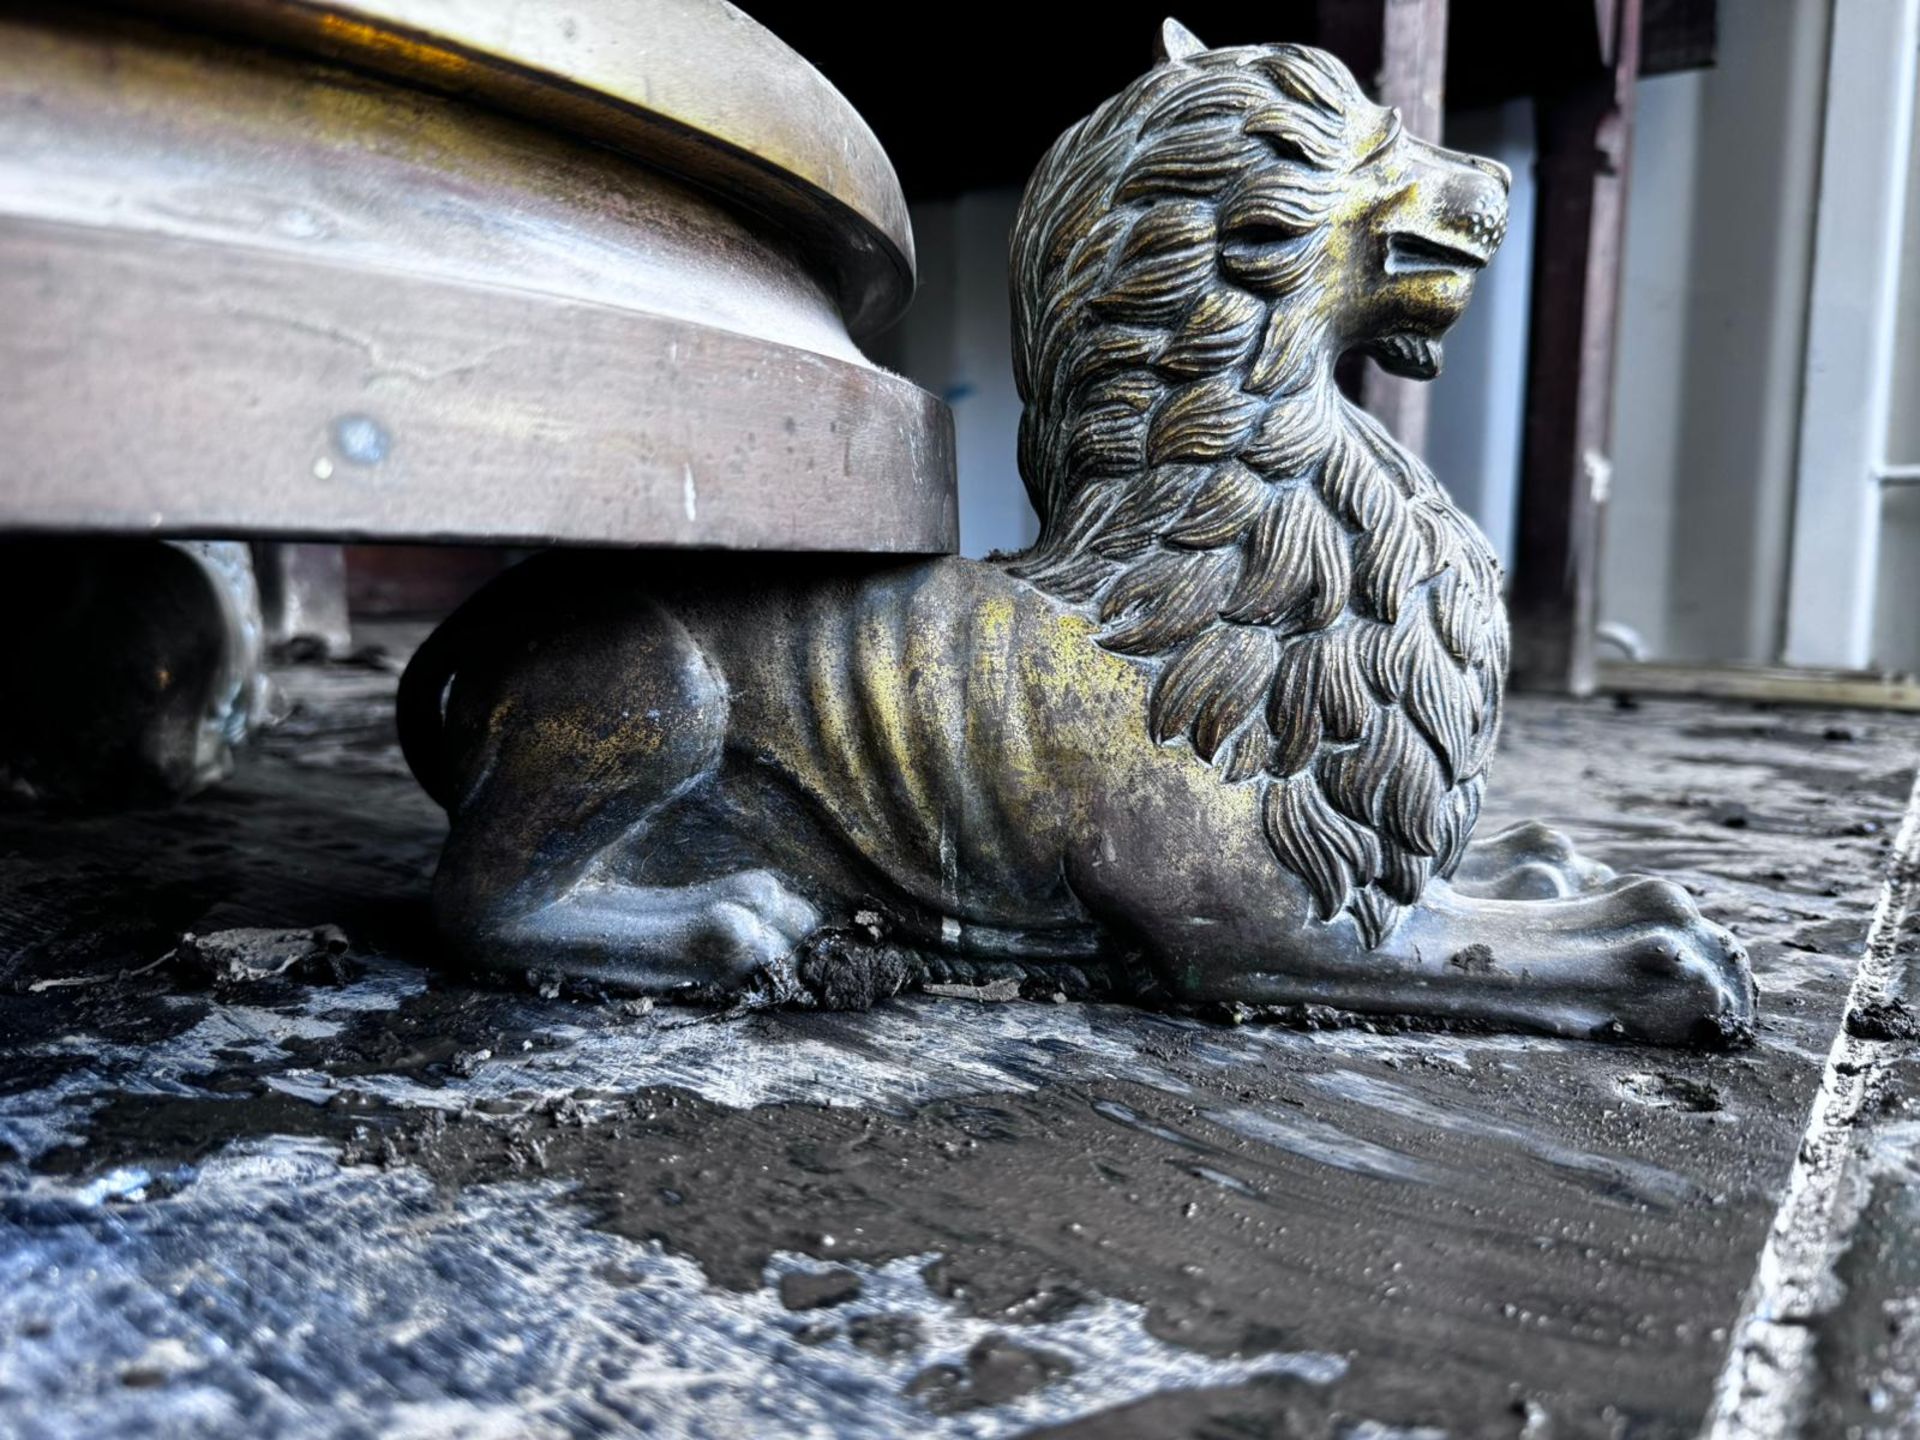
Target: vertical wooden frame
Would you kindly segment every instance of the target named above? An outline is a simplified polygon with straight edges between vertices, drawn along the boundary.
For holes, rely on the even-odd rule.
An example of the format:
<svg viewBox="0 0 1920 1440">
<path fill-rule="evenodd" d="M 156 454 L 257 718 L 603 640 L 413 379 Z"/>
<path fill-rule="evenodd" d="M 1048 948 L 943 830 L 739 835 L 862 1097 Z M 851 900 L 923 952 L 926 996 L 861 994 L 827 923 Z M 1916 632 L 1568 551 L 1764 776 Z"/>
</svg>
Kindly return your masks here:
<svg viewBox="0 0 1920 1440">
<path fill-rule="evenodd" d="M 1897 295 L 1920 31 L 1920 0 L 1837 0 L 1833 12 L 1797 462 L 1782 659 L 1785 664 L 1863 669 L 1873 661 L 1871 654 Z"/>
<path fill-rule="evenodd" d="M 1510 605 L 1514 634 L 1513 678 L 1518 685 L 1583 694 L 1593 690 L 1600 518 L 1610 476 L 1609 442 L 1621 259 L 1640 40 L 1641 0 L 1600 0 L 1594 7 L 1601 63 L 1591 76 L 1537 102 L 1539 148 L 1533 294 L 1521 498 Z"/>
</svg>

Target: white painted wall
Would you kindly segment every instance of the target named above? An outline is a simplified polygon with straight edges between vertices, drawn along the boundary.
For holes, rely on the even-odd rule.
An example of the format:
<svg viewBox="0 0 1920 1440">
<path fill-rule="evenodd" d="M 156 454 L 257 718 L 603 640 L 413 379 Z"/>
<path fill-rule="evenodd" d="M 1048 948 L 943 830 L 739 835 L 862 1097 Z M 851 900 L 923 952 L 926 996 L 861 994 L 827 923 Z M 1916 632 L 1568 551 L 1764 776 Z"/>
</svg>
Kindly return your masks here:
<svg viewBox="0 0 1920 1440">
<path fill-rule="evenodd" d="M 1876 588 L 1876 620 L 1872 661 L 1875 667 L 1911 675 L 1920 674 L 1920 487 L 1890 488 L 1883 497 L 1881 546 Z"/>
<path fill-rule="evenodd" d="M 1688 353 L 1687 257 L 1692 253 L 1695 212 L 1692 195 L 1699 154 L 1704 77 L 1690 72 L 1643 82 L 1636 97 L 1636 145 L 1631 178 L 1623 268 L 1615 382 L 1611 482 L 1602 538 L 1600 613 L 1603 621 L 1625 626 L 1644 641 L 1650 653 L 1662 656 L 1670 651 L 1671 567 L 1686 396 L 1679 372 Z"/>
<path fill-rule="evenodd" d="M 1489 537 L 1504 567 L 1511 570 L 1522 449 L 1535 206 L 1533 105 L 1524 98 L 1499 107 L 1449 112 L 1445 122 L 1445 143 L 1452 148 L 1496 158 L 1513 172 L 1507 236 L 1492 265 L 1479 277 L 1470 308 L 1444 341 L 1445 367 L 1434 383 L 1425 458 L 1442 483 Z"/>
<path fill-rule="evenodd" d="M 1778 655 L 1795 463 L 1830 0 L 1744 0 L 1719 7 L 1720 49 L 1715 69 L 1644 80 L 1638 93 L 1616 380 L 1612 489 L 1602 544 L 1601 615 L 1639 631 L 1653 657 L 1673 660 L 1772 662 Z"/>
<path fill-rule="evenodd" d="M 1920 465 L 1920 105 L 1916 105 L 1909 157 L 1909 176 L 1905 199 L 1905 216 L 1895 335 L 1892 393 L 1895 401 L 1890 408 L 1887 444 L 1888 458 L 1893 464 Z"/>
<path fill-rule="evenodd" d="M 1920 486 L 1889 488 L 1883 498 L 1881 552 L 1876 601 L 1873 661 L 1888 669 L 1920 674 Z M 1891 465 L 1920 466 L 1920 106 L 1916 106 L 1909 169 L 1887 438 L 1886 458 Z"/>
<path fill-rule="evenodd" d="M 867 347 L 874 358 L 943 398 L 954 412 L 960 507 L 961 552 L 970 556 L 1024 548 L 1038 531 L 1017 471 L 1017 430 L 1021 409 L 1011 371 L 1011 314 L 1008 287 L 1008 241 L 1021 192 L 1008 188 L 964 194 L 954 200 L 915 205 L 911 215 L 919 263 L 919 289 L 905 320 Z"/>
<path fill-rule="evenodd" d="M 1882 518 L 1879 473 L 1885 461 L 1916 62 L 1920 54 L 1920 0 L 1836 0 L 1831 27 L 1818 211 L 1815 230 L 1783 657 L 1788 664 L 1865 668 L 1872 661 Z"/>
</svg>

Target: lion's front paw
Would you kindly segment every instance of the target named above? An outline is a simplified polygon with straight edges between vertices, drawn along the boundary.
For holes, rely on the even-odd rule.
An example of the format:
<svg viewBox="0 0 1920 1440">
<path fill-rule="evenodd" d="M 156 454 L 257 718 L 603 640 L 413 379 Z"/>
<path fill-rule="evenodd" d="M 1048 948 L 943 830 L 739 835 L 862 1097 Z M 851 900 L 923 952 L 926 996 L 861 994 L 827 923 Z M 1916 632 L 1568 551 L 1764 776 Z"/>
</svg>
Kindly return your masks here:
<svg viewBox="0 0 1920 1440">
<path fill-rule="evenodd" d="M 1613 869 L 1580 853 L 1568 835 L 1537 821 L 1526 821 L 1471 843 L 1453 881 L 1462 892 L 1493 899 L 1530 900 L 1552 899 L 1596 890 L 1616 879 Z"/>
<path fill-rule="evenodd" d="M 1691 1043 L 1723 1048 L 1746 1044 L 1752 1040 L 1757 993 L 1745 947 L 1726 928 L 1704 917 L 1686 891 L 1665 880 L 1634 876 L 1606 892 L 1609 915 L 1596 939 L 1616 955 L 1617 1018 L 1609 1028 L 1623 1037 L 1667 1044 Z"/>
</svg>

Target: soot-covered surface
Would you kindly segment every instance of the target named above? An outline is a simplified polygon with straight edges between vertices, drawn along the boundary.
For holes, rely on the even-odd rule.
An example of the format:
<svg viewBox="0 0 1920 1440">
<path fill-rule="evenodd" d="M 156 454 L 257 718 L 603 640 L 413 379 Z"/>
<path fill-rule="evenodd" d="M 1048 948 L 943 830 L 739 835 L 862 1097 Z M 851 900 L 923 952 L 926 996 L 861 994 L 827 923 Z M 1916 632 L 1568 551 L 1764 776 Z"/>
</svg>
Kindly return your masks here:
<svg viewBox="0 0 1920 1440">
<path fill-rule="evenodd" d="M 174 810 L 108 818 L 0 818 L 0 1431 L 63 1438 L 154 1431 L 215 1435 L 1381 1435 L 1690 1435 L 1702 1424 L 1835 1033 L 1912 781 L 1914 724 L 1902 719 L 1653 702 L 1632 710 L 1521 699 L 1514 706 L 1488 823 L 1544 814 L 1617 866 L 1674 874 L 1750 943 L 1764 996 L 1758 1045 L 1720 1056 L 1513 1037 L 1291 1029 L 1082 1005 L 903 997 L 866 1014 L 703 1012 L 473 986 L 437 970 L 421 907 L 443 824 L 390 745 L 391 674 L 372 667 L 286 671 L 294 711 L 225 787 Z M 1836 1340 L 1825 1373 L 1884 1375 L 1886 1358 Z M 1849 1416 L 1868 1402 L 1848 1379 L 1830 1407 Z M 1880 1212 L 1905 1214 L 1891 1179 Z"/>
</svg>

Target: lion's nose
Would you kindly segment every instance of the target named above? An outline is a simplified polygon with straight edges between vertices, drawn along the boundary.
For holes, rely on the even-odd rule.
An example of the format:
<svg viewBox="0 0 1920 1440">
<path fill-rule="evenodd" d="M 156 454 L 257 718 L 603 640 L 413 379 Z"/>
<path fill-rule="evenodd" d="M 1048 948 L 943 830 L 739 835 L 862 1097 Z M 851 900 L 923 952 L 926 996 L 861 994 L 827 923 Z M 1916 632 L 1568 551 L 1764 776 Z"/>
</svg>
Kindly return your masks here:
<svg viewBox="0 0 1920 1440">
<path fill-rule="evenodd" d="M 1458 235 L 1468 240 L 1474 249 L 1489 256 L 1504 240 L 1507 220 L 1509 172 L 1497 162 L 1466 156 L 1470 163 L 1456 168 L 1442 191 L 1440 211 L 1444 223 Z"/>
</svg>

